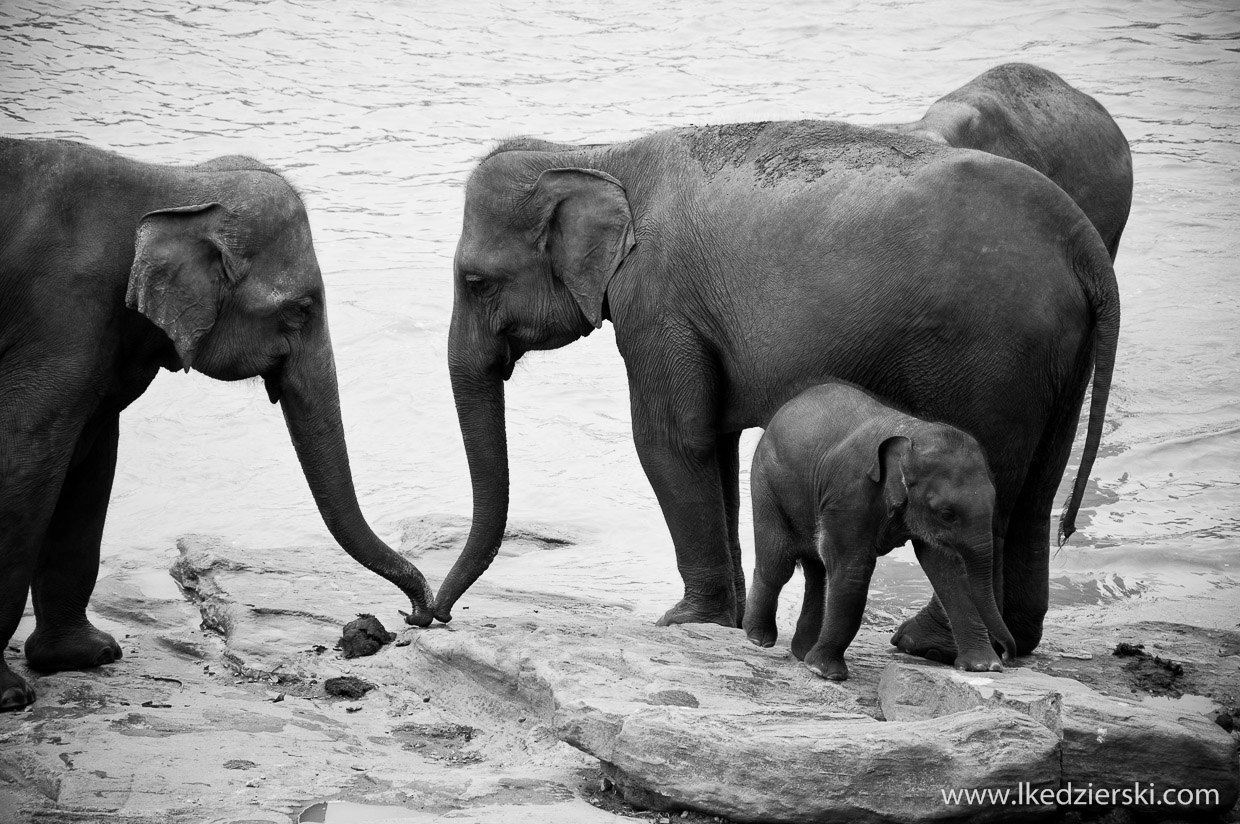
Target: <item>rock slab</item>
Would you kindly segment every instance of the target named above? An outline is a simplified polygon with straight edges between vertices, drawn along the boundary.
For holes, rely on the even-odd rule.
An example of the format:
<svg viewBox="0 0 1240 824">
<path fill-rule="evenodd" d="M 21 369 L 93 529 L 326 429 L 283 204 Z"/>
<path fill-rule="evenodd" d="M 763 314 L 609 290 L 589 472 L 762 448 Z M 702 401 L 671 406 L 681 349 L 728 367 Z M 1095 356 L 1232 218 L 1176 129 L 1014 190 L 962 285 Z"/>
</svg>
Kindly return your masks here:
<svg viewBox="0 0 1240 824">
<path fill-rule="evenodd" d="M 1017 668 L 1000 673 L 969 673 L 928 665 L 901 663 L 890 666 L 880 679 L 879 696 L 884 715 L 892 722 L 918 722 L 984 707 L 1006 708 L 1030 717 L 1062 740 L 1062 768 L 1060 778 L 1061 799 L 1092 798 L 1101 802 L 1098 806 L 1124 806 L 1167 814 L 1169 806 L 1185 817 L 1224 813 L 1234 807 L 1240 794 L 1237 739 L 1199 713 L 1103 695 L 1073 680 Z"/>
</svg>

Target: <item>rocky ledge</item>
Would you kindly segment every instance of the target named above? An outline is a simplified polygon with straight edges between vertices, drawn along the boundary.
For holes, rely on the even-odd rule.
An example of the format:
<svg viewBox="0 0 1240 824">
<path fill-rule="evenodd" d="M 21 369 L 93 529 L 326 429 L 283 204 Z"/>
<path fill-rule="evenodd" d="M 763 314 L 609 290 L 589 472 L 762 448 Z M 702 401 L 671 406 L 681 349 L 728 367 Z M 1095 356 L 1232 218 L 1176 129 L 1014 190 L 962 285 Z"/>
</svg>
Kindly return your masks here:
<svg viewBox="0 0 1240 824">
<path fill-rule="evenodd" d="M 483 578 L 453 623 L 420 630 L 397 625 L 397 598 L 383 582 L 344 564 L 325 578 L 321 554 L 292 549 L 251 554 L 211 538 L 187 536 L 171 569 L 186 598 L 154 596 L 138 574 L 116 569 L 101 581 L 94 604 L 106 628 L 124 633 L 125 660 L 85 673 L 31 676 L 41 699 L 27 712 L 0 716 L 0 819 L 7 821 L 288 822 L 315 801 L 341 799 L 379 805 L 404 821 L 613 821 L 642 809 L 691 811 L 685 819 L 786 822 L 1062 819 L 1118 806 L 1156 818 L 1228 817 L 1240 790 L 1236 737 L 1207 716 L 1240 685 L 1240 636 L 1231 632 L 1154 624 L 1077 627 L 1006 673 L 968 674 L 901 655 L 888 646 L 886 619 L 869 621 L 850 652 L 851 679 L 843 684 L 821 681 L 791 657 L 784 640 L 771 650 L 752 647 L 740 631 L 701 625 L 660 629 L 625 604 L 502 589 Z M 1207 696 L 1153 699 L 1134 688 L 1131 662 L 1110 655 L 1117 642 L 1136 640 L 1178 653 L 1178 685 Z M 374 612 L 399 636 L 372 656 L 347 658 L 335 649 L 343 625 L 361 611 Z M 437 580 L 455 553 L 429 552 L 417 560 Z M 559 541 L 529 534 L 514 542 Z M 1196 789 L 1192 799 L 1164 794 Z"/>
</svg>

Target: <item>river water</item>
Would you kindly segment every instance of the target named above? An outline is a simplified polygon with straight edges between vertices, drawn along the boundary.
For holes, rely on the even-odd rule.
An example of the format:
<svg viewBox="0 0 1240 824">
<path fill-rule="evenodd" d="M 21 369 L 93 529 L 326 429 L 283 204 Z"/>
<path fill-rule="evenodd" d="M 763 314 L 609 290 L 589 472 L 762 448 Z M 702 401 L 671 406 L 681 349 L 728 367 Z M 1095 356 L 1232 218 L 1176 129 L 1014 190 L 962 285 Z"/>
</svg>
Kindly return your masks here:
<svg viewBox="0 0 1240 824">
<path fill-rule="evenodd" d="M 194 163 L 222 154 L 250 154 L 284 171 L 306 198 L 325 280 L 353 467 L 363 508 L 379 534 L 395 544 L 404 517 L 470 513 L 468 477 L 447 379 L 445 346 L 451 303 L 451 260 L 460 225 L 463 183 L 474 162 L 498 139 L 524 133 L 569 142 L 618 141 L 670 126 L 813 117 L 880 123 L 913 120 L 936 98 L 996 64 L 1017 59 L 1050 68 L 1109 108 L 1133 147 L 1136 183 L 1132 214 L 1116 264 L 1123 301 L 1123 330 L 1103 452 L 1078 535 L 1054 559 L 1057 598 L 1145 598 L 1240 584 L 1240 17 L 1231 0 L 1076 3 L 1054 0 L 986 2 L 683 0 L 393 2 L 389 0 L 220 0 L 199 4 L 160 0 L 93 0 L 79 4 L 7 0 L 0 7 L 0 131 L 8 135 L 82 140 L 152 162 Z M 630 600 L 653 617 L 680 595 L 670 541 L 631 444 L 624 368 L 608 325 L 583 342 L 524 358 L 508 388 L 514 522 L 546 523 L 577 536 L 578 547 L 498 562 L 490 574 L 561 592 Z M 181 533 L 214 533 L 245 547 L 328 543 L 278 414 L 257 382 L 224 385 L 201 376 L 163 373 L 122 418 L 121 458 L 104 543 L 105 565 L 165 570 Z M 752 546 L 747 504 L 741 532 Z M 746 464 L 758 433 L 744 439 Z"/>
</svg>

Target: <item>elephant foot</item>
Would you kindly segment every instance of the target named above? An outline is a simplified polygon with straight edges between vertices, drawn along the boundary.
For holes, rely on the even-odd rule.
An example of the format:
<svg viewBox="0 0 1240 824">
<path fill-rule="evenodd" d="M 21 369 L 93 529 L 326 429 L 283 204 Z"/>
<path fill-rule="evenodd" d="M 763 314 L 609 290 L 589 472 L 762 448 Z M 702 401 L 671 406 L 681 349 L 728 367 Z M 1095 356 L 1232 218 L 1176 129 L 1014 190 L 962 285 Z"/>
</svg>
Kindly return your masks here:
<svg viewBox="0 0 1240 824">
<path fill-rule="evenodd" d="M 953 663 L 958 655 L 951 629 L 924 610 L 903 623 L 893 635 L 890 642 L 902 652 L 947 664 Z"/>
<path fill-rule="evenodd" d="M 799 660 L 805 661 L 807 655 L 812 649 L 817 642 L 818 637 L 818 633 L 808 634 L 803 634 L 798 627 L 798 630 L 793 637 L 790 645 L 792 654 Z"/>
<path fill-rule="evenodd" d="M 668 626 L 676 624 L 703 623 L 714 623 L 731 628 L 738 628 L 738 622 L 735 611 L 735 601 L 730 592 L 723 599 L 715 600 L 701 598 L 691 599 L 686 597 L 669 610 L 656 622 L 656 626 Z"/>
<path fill-rule="evenodd" d="M 773 647 L 777 639 L 778 635 L 777 628 L 772 624 L 767 624 L 747 623 L 742 620 L 742 626 L 749 641 L 755 645 L 765 648 Z"/>
<path fill-rule="evenodd" d="M 998 656 L 993 649 L 987 648 L 980 650 L 961 651 L 956 657 L 954 664 L 956 668 L 964 671 L 975 672 L 993 671 L 998 672 L 1003 671 L 1003 666 Z"/>
<path fill-rule="evenodd" d="M 33 703 L 37 696 L 34 691 L 25 680 L 7 668 L 4 664 L 0 662 L 0 712 L 13 711 L 19 710 Z"/>
<path fill-rule="evenodd" d="M 820 649 L 812 649 L 804 656 L 804 661 L 810 671 L 822 678 L 834 681 L 843 681 L 848 679 L 849 675 L 848 668 L 842 656 L 833 656 L 828 654 Z"/>
<path fill-rule="evenodd" d="M 86 622 L 72 630 L 53 633 L 37 627 L 25 642 L 25 656 L 30 668 L 44 672 L 84 669 L 111 663 L 122 658 L 122 650 L 111 635 Z"/>
</svg>

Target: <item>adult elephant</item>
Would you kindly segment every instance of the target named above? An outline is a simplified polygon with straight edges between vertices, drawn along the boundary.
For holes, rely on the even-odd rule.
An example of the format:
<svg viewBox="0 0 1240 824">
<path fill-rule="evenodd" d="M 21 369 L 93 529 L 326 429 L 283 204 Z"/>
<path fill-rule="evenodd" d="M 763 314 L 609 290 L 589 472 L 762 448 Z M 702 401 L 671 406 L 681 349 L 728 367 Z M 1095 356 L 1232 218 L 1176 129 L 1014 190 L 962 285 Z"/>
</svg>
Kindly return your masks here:
<svg viewBox="0 0 1240 824">
<path fill-rule="evenodd" d="M 303 204 L 285 179 L 253 159 L 233 157 L 181 168 L 140 163 L 71 141 L 0 141 L 0 373 L 0 650 L 12 637 L 31 592 L 37 625 L 24 646 L 28 665 L 39 671 L 75 669 L 111 662 L 123 655 L 114 638 L 90 624 L 85 611 L 97 577 L 101 538 L 115 468 L 119 413 L 145 390 L 160 368 L 198 371 L 223 381 L 262 376 L 272 403 L 279 402 L 314 499 L 333 536 L 357 561 L 400 587 L 412 600 L 414 620 L 429 624 L 432 595 L 421 572 L 378 539 L 362 517 L 352 482 L 342 425 L 323 285 Z M 21 708 L 35 699 L 33 689 L 0 658 L 0 711 Z"/>
<path fill-rule="evenodd" d="M 1100 103 L 1074 88 L 1053 72 L 1029 64 L 1011 63 L 994 67 L 936 101 L 921 119 L 913 123 L 885 125 L 881 128 L 911 134 L 955 147 L 975 149 L 1022 162 L 1045 175 L 1067 192 L 1095 225 L 1113 261 L 1130 211 L 1133 186 L 1132 162 L 1129 146 L 1119 127 Z"/>
<path fill-rule="evenodd" d="M 434 617 L 447 622 L 453 604 L 490 563 L 501 541 L 510 497 L 503 386 L 525 351 L 561 347 L 611 320 L 628 373 L 635 444 L 673 538 L 685 596 L 659 623 L 714 622 L 736 627 L 743 608 L 744 586 L 737 527 L 739 434 L 747 427 L 763 426 L 778 407 L 807 387 L 834 377 L 853 382 L 920 417 L 950 423 L 977 437 L 995 474 L 999 600 L 1020 654 L 1037 646 L 1047 604 L 1050 513 L 1093 370 L 1093 396 L 1081 468 L 1060 528 L 1068 535 L 1099 444 L 1118 336 L 1119 298 L 1108 253 L 1088 219 L 1057 186 L 1021 163 L 884 131 L 816 120 L 674 129 L 618 145 L 577 148 L 523 139 L 505 142 L 482 161 L 467 182 L 463 230 L 455 256 L 455 298 L 449 344 L 450 375 L 473 484 L 473 524 L 465 548 L 439 590 Z M 949 659 L 955 656 L 945 614 L 934 601 L 893 639 L 905 650 Z"/>
</svg>

